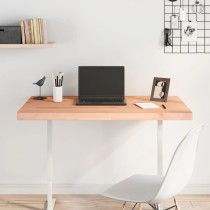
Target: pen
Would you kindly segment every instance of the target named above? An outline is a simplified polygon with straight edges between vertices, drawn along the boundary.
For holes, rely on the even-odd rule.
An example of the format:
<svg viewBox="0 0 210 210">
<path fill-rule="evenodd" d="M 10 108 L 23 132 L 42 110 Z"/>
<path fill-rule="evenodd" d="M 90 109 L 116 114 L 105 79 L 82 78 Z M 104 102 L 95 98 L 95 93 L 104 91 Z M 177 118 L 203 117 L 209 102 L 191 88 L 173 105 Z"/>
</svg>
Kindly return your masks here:
<svg viewBox="0 0 210 210">
<path fill-rule="evenodd" d="M 166 109 L 166 107 L 163 103 L 162 105 L 163 109 Z"/>
<path fill-rule="evenodd" d="M 56 77 L 56 85 L 58 88 L 58 74 Z"/>
<path fill-rule="evenodd" d="M 61 82 L 61 86 L 63 86 L 63 76 L 62 74 Z"/>
<path fill-rule="evenodd" d="M 51 72 L 53 84 L 55 87 L 55 78 L 53 73 Z"/>
<path fill-rule="evenodd" d="M 62 73 L 60 71 L 59 74 L 59 84 L 57 85 L 62 86 L 61 83 L 61 77 Z"/>
</svg>

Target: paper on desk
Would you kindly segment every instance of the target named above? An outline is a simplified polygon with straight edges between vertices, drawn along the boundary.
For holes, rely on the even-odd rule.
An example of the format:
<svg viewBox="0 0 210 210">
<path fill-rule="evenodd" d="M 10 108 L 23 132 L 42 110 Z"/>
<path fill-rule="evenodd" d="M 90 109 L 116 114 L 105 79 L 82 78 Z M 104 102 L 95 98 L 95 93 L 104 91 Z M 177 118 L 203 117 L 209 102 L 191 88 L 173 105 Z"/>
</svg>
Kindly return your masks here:
<svg viewBox="0 0 210 210">
<path fill-rule="evenodd" d="M 138 102 L 140 103 L 135 103 L 135 105 L 136 105 L 143 109 L 147 109 L 160 108 L 159 106 L 151 102 Z"/>
</svg>

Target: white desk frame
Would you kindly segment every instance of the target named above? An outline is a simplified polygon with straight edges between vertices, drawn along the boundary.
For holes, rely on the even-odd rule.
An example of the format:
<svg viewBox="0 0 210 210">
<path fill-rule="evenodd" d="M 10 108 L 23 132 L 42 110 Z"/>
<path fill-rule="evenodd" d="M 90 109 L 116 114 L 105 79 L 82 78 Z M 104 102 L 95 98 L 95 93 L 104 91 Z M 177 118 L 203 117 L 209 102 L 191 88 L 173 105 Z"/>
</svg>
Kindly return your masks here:
<svg viewBox="0 0 210 210">
<path fill-rule="evenodd" d="M 55 203 L 55 201 L 57 200 L 53 199 L 53 151 L 52 132 L 52 120 L 47 120 L 47 148 L 48 174 L 48 185 L 47 206 L 47 210 L 53 210 Z M 158 120 L 157 123 L 157 174 L 159 175 L 163 175 L 163 122 L 162 120 Z"/>
</svg>

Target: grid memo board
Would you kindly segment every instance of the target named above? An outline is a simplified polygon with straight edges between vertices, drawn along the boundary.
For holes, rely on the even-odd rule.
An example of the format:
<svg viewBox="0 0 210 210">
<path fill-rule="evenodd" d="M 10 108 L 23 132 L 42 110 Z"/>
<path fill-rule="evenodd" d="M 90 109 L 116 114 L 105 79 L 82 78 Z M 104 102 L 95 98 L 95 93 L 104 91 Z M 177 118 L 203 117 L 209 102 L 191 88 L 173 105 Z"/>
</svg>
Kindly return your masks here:
<svg viewBox="0 0 210 210">
<path fill-rule="evenodd" d="M 199 14 L 194 12 L 193 9 L 193 5 L 195 4 L 196 0 L 178 0 L 173 2 L 168 0 L 164 0 L 164 28 L 167 28 L 172 30 L 171 31 L 170 40 L 171 38 L 172 46 L 164 46 L 164 53 L 210 53 L 210 0 L 199 0 L 199 1 L 203 6 L 203 12 Z M 171 24 L 171 15 L 175 15 L 179 16 L 179 12 L 180 8 L 184 8 L 186 12 L 186 20 L 184 21 L 188 21 L 197 22 L 197 41 L 184 42 L 182 39 L 182 32 L 183 22 L 179 20 L 179 28 L 176 29 L 171 29 Z M 197 5 L 195 8 L 197 12 Z"/>
</svg>

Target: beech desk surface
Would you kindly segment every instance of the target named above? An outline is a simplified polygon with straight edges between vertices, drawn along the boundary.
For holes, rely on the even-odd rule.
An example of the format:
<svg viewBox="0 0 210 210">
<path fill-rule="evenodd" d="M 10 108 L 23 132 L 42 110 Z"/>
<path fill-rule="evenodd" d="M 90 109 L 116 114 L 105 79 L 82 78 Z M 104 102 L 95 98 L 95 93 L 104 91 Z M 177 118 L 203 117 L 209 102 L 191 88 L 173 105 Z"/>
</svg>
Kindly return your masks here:
<svg viewBox="0 0 210 210">
<path fill-rule="evenodd" d="M 150 101 L 148 96 L 126 96 L 127 106 L 77 106 L 76 103 L 77 96 L 67 96 L 63 98 L 63 102 L 59 103 L 54 103 L 51 95 L 45 100 L 41 101 L 35 100 L 31 96 L 28 100 L 17 113 L 17 119 L 20 120 L 192 120 L 192 112 L 184 103 L 179 97 L 175 96 L 168 97 L 168 102 L 158 102 L 154 101 L 152 102 L 160 106 L 160 108 L 154 109 L 142 109 L 133 104 L 140 102 L 148 102 Z M 163 103 L 167 109 L 163 109 L 162 106 Z"/>
</svg>

